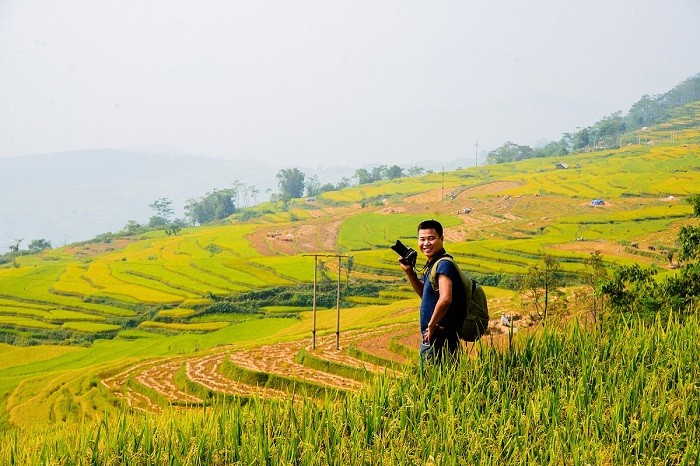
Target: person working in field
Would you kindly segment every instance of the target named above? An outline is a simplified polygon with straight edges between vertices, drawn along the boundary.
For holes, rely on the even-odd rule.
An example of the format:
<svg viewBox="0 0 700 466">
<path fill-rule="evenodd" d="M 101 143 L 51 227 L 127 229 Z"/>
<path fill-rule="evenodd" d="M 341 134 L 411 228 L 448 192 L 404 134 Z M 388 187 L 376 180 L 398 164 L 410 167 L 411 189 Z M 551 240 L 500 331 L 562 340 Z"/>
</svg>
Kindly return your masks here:
<svg viewBox="0 0 700 466">
<path fill-rule="evenodd" d="M 458 267 L 444 249 L 443 227 L 437 220 L 425 220 L 418 225 L 418 248 L 428 258 L 420 279 L 413 265 L 400 258 L 399 263 L 415 292 L 421 297 L 420 314 L 420 327 L 422 335 L 422 341 L 420 349 L 421 360 L 428 361 L 456 356 L 461 348 L 460 338 L 470 341 L 475 341 L 483 334 L 488 324 L 488 313 L 485 294 L 476 282 L 464 277 Z"/>
</svg>

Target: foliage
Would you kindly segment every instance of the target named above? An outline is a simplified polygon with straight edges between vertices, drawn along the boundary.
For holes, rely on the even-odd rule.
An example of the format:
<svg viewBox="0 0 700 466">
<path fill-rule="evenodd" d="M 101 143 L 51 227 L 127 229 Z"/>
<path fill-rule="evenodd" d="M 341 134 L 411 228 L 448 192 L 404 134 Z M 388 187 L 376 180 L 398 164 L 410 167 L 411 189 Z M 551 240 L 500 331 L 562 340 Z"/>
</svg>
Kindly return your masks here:
<svg viewBox="0 0 700 466">
<path fill-rule="evenodd" d="M 47 249 L 52 249 L 52 243 L 45 239 L 35 239 L 30 242 L 28 246 L 28 250 L 33 253 L 37 253 Z"/>
<path fill-rule="evenodd" d="M 316 174 L 315 176 L 310 176 L 305 179 L 305 183 L 306 195 L 307 197 L 311 197 L 316 196 L 321 193 L 321 185 Z M 332 191 L 332 184 L 331 189 Z"/>
<path fill-rule="evenodd" d="M 198 199 L 190 199 L 186 202 L 185 209 L 185 216 L 189 219 L 192 224 L 204 224 L 212 221 L 226 218 L 235 212 L 236 208 L 233 202 L 234 190 L 230 189 L 215 190 Z"/>
<path fill-rule="evenodd" d="M 619 312 L 629 312 L 636 311 L 642 313 L 655 313 L 660 304 L 655 298 L 657 285 L 653 278 L 657 274 L 658 270 L 654 268 L 648 268 L 644 269 L 637 264 L 619 267 L 613 272 L 613 277 L 602 286 L 602 292 L 606 294 L 613 309 Z"/>
<path fill-rule="evenodd" d="M 280 197 L 284 200 L 288 200 L 301 197 L 304 191 L 305 181 L 305 174 L 297 168 L 291 169 L 282 169 L 277 173 L 277 177 Z"/>
<path fill-rule="evenodd" d="M 700 217 L 700 194 L 695 194 L 688 196 L 685 200 L 686 203 L 691 205 L 693 209 L 693 213 L 695 217 Z"/>
<path fill-rule="evenodd" d="M 174 214 L 174 210 L 172 206 L 173 202 L 170 198 L 159 198 L 148 206 L 153 210 L 155 215 L 149 219 L 149 227 L 159 227 L 167 225 Z"/>
<path fill-rule="evenodd" d="M 530 301 L 539 317 L 546 321 L 549 312 L 555 308 L 563 306 L 564 295 L 560 288 L 562 286 L 561 267 L 560 263 L 554 256 L 544 253 L 542 257 L 541 263 L 529 268 L 528 272 L 524 279 L 523 287 L 525 292 L 529 294 Z"/>
<path fill-rule="evenodd" d="M 594 251 L 586 260 L 584 266 L 580 274 L 581 279 L 587 288 L 586 292 L 583 297 L 585 304 L 590 310 L 594 323 L 600 322 L 600 316 L 603 310 L 603 300 L 601 288 L 608 278 L 609 274 L 600 251 Z"/>
<path fill-rule="evenodd" d="M 406 176 L 403 169 L 395 164 L 388 168 L 386 165 L 380 165 L 372 168 L 371 171 L 364 168 L 356 169 L 354 176 L 357 180 L 358 185 L 368 184 L 383 180 L 392 180 Z M 419 169 L 415 166 L 411 173 L 418 174 Z"/>
<path fill-rule="evenodd" d="M 492 164 L 510 162 L 514 162 L 530 158 L 533 156 L 533 152 L 531 148 L 527 146 L 522 146 L 509 141 L 498 148 L 491 151 L 487 156 L 487 162 Z"/>
<path fill-rule="evenodd" d="M 678 241 L 680 245 L 680 250 L 678 256 L 679 260 L 683 261 L 697 259 L 700 255 L 700 227 L 689 226 L 684 226 L 679 230 Z"/>
</svg>

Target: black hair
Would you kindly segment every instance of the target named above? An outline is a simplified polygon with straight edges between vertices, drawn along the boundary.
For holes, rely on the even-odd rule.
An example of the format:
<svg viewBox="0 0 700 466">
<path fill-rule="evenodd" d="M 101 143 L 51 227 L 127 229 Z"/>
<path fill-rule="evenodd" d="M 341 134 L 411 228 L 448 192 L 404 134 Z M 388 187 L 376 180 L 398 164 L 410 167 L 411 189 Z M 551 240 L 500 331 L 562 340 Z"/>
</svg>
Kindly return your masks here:
<svg viewBox="0 0 700 466">
<path fill-rule="evenodd" d="M 440 222 L 436 220 L 430 219 L 432 220 L 427 220 L 423 221 L 419 224 L 417 229 L 418 231 L 422 230 L 433 229 L 437 232 L 438 235 L 441 239 L 443 236 L 443 228 Z"/>
</svg>

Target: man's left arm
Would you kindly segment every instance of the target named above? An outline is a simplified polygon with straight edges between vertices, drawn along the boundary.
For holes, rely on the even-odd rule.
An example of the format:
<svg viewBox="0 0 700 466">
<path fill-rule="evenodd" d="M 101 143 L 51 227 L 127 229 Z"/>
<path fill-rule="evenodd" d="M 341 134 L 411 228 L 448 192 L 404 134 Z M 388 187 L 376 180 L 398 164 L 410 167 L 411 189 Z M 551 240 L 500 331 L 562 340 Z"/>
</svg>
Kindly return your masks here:
<svg viewBox="0 0 700 466">
<path fill-rule="evenodd" d="M 439 327 L 439 323 L 445 315 L 446 315 L 452 301 L 452 282 L 448 276 L 444 274 L 438 274 L 438 281 L 439 297 L 427 328 L 427 340 L 429 343 L 433 341 L 433 336 Z"/>
</svg>

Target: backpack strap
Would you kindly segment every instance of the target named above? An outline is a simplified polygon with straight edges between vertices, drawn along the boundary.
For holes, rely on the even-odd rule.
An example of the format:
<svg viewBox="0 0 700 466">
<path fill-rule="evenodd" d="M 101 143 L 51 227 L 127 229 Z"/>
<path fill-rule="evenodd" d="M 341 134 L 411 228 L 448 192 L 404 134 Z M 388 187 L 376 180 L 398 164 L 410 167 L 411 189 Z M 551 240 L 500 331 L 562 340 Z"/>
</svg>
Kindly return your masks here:
<svg viewBox="0 0 700 466">
<path fill-rule="evenodd" d="M 461 283 L 457 284 L 453 284 L 453 286 L 457 286 L 461 284 L 464 288 L 467 300 L 467 306 L 471 305 L 471 299 L 474 294 L 478 283 L 474 280 L 464 274 L 456 263 L 453 257 L 447 254 L 437 259 L 430 269 L 429 274 L 429 279 L 432 289 L 437 293 L 439 292 L 437 272 L 437 267 L 440 261 L 446 260 L 452 263 L 461 279 Z"/>
<path fill-rule="evenodd" d="M 434 292 L 438 293 L 439 292 L 437 272 L 437 268 L 440 261 L 447 260 L 453 263 L 456 267 L 456 264 L 451 256 L 446 254 L 436 260 L 432 265 L 429 271 L 429 281 Z"/>
</svg>

